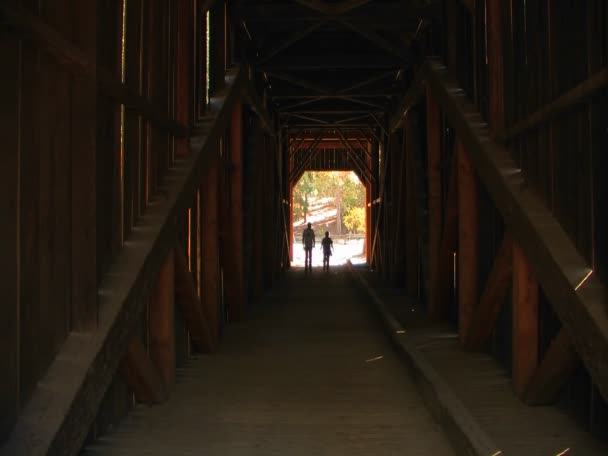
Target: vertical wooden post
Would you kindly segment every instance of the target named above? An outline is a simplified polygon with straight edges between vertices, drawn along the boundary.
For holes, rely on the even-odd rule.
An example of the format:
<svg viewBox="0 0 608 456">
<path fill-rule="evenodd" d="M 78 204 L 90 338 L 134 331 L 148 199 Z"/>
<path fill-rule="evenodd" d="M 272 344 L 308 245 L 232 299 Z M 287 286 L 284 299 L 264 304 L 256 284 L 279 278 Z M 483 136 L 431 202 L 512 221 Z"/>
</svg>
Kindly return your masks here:
<svg viewBox="0 0 608 456">
<path fill-rule="evenodd" d="M 74 78 L 72 83 L 71 104 L 71 187 L 71 257 L 72 265 L 71 288 L 71 329 L 75 331 L 86 331 L 94 328 L 97 323 L 97 286 L 96 253 L 96 112 L 97 87 L 94 80 L 85 80 Z M 96 3 L 91 1 L 73 2 L 74 17 L 79 18 L 73 21 L 74 42 L 87 56 L 93 64 L 96 59 Z"/>
<path fill-rule="evenodd" d="M 174 301 L 175 291 L 175 273 L 174 254 L 172 249 L 168 254 L 159 272 L 156 287 L 150 298 L 149 305 L 149 349 L 150 357 L 158 368 L 165 384 L 169 387 L 175 383 L 175 305 Z"/>
<path fill-rule="evenodd" d="M 429 302 L 429 317 L 438 318 L 441 313 L 441 308 L 439 288 L 440 284 L 440 257 L 442 214 L 442 203 L 441 199 L 442 191 L 441 168 L 441 112 L 439 106 L 431 93 L 427 90 L 427 136 L 428 158 L 428 202 L 429 224 L 429 288 L 428 292 Z"/>
<path fill-rule="evenodd" d="M 365 233 L 365 250 L 364 248 L 367 263 L 371 266 L 372 262 L 371 253 L 372 231 L 372 220 L 371 216 L 372 206 L 372 186 L 371 182 L 367 182 L 365 186 L 366 187 L 365 212 L 366 210 Z"/>
<path fill-rule="evenodd" d="M 505 126 L 505 49 L 504 14 L 505 2 L 502 0 L 487 0 L 486 6 L 487 22 L 486 26 L 487 32 L 487 48 L 489 79 L 489 125 L 493 132 L 501 131 Z"/>
<path fill-rule="evenodd" d="M 187 0 L 178 3 L 177 58 L 177 101 L 176 105 L 177 119 L 182 125 L 190 125 L 191 98 L 190 94 L 191 92 L 191 77 L 193 69 L 191 62 L 192 50 L 192 34 L 191 25 L 193 21 L 191 20 L 192 9 L 191 0 Z M 188 138 L 179 138 L 177 141 L 177 155 L 181 156 L 190 154 Z"/>
<path fill-rule="evenodd" d="M 514 241 L 513 246 L 513 304 L 512 317 L 513 321 L 512 348 L 512 376 L 514 389 L 518 395 L 522 396 L 536 370 L 538 363 L 538 283 L 534 273 L 521 247 Z"/>
<path fill-rule="evenodd" d="M 477 237 L 478 225 L 477 202 L 477 190 L 476 177 L 473 165 L 461 141 L 457 138 L 456 147 L 458 170 L 459 246 L 458 253 L 458 270 L 459 328 L 461 342 L 463 342 L 470 325 L 473 311 L 478 301 L 478 288 L 477 284 L 478 270 L 478 254 Z"/>
<path fill-rule="evenodd" d="M 209 316 L 212 335 L 215 344 L 219 338 L 220 315 L 219 310 L 220 284 L 219 261 L 219 213 L 218 200 L 219 178 L 219 160 L 216 159 L 203 177 L 203 182 L 200 188 L 202 208 L 201 215 L 201 303 L 204 308 L 204 314 Z"/>
<path fill-rule="evenodd" d="M 211 67 L 212 79 L 211 83 L 214 94 L 225 87 L 226 51 L 226 27 L 225 4 L 225 0 L 215 3 L 211 10 L 211 28 L 210 32 L 211 36 Z"/>
<path fill-rule="evenodd" d="M 228 208 L 229 212 L 228 219 L 228 225 L 224 228 L 228 233 L 229 241 L 226 245 L 226 260 L 227 286 L 225 290 L 225 295 L 231 321 L 238 321 L 244 318 L 245 308 L 243 254 L 243 172 L 242 168 L 243 162 L 242 131 L 242 104 L 238 101 L 233 109 L 230 130 L 230 149 L 229 153 L 231 165 L 229 175 L 230 186 Z"/>
<path fill-rule="evenodd" d="M 140 211 L 140 183 L 138 177 L 138 170 L 142 152 L 142 122 L 139 114 L 132 110 L 126 109 L 124 113 L 124 136 L 123 140 L 124 156 L 124 223 L 125 237 L 129 236 L 131 228 L 136 224 Z M 142 85 L 141 76 L 142 53 L 141 34 L 143 26 L 141 18 L 142 0 L 131 0 L 126 3 L 125 71 L 125 83 L 129 89 L 139 94 Z"/>
<path fill-rule="evenodd" d="M 458 226 L 459 213 L 458 212 L 458 195 L 459 191 L 458 180 L 458 170 L 457 149 L 453 154 L 451 162 L 449 182 L 448 186 L 446 207 L 443 216 L 443 228 L 440 248 L 439 249 L 439 265 L 437 295 L 437 307 L 434 309 L 435 313 L 431 316 L 436 319 L 447 316 L 451 298 L 452 284 L 455 272 L 454 267 L 454 254 L 457 250 L 459 233 Z"/>
<path fill-rule="evenodd" d="M 252 296 L 259 297 L 263 294 L 264 288 L 264 274 L 263 269 L 264 259 L 264 223 L 263 202 L 264 194 L 263 190 L 264 178 L 264 167 L 253 164 L 254 169 L 253 174 L 253 187 L 251 190 L 253 193 L 252 203 L 253 209 L 253 231 L 252 235 L 253 251 L 251 267 L 252 279 Z M 254 138 L 254 145 L 255 149 L 254 158 L 256 164 L 264 162 L 266 158 L 264 153 L 263 136 L 259 122 L 254 121 L 250 133 Z"/>
<path fill-rule="evenodd" d="M 0 41 L 0 49 L 5 67 L 0 76 L 0 97 L 3 101 L 0 105 L 0 132 L 3 139 L 3 150 L 0 154 L 0 218 L 0 275 L 0 294 L 4 303 L 0 306 L 0 332 L 3 337 L 0 346 L 0 370 L 3 374 L 0 383 L 0 443 L 9 435 L 19 413 L 19 350 L 20 250 L 19 220 L 20 216 L 20 152 L 21 82 L 21 44 L 19 40 L 6 38 Z"/>
<path fill-rule="evenodd" d="M 21 278 L 19 289 L 19 315 L 17 332 L 20 346 L 19 357 L 19 398 L 27 398 L 34 387 L 39 375 L 36 369 L 37 345 L 30 342 L 40 336 L 38 329 L 40 318 L 40 270 L 38 262 L 40 243 L 38 225 L 39 212 L 40 164 L 40 135 L 29 134 L 23 126 L 37 128 L 36 108 L 39 102 L 38 95 L 40 91 L 38 81 L 40 74 L 37 70 L 40 56 L 31 46 L 21 45 L 21 72 L 19 146 L 19 165 L 20 169 L 18 197 L 19 201 L 19 274 Z M 9 104 L 10 95 L 6 99 Z"/>
<path fill-rule="evenodd" d="M 406 247 L 407 257 L 406 259 L 407 289 L 409 296 L 418 296 L 419 270 L 418 227 L 416 201 L 417 191 L 416 178 L 417 173 L 415 168 L 416 152 L 419 146 L 417 135 L 418 131 L 417 117 L 414 111 L 410 110 L 407 114 L 405 119 L 406 139 L 405 153 L 406 173 Z"/>
<path fill-rule="evenodd" d="M 460 58 L 459 54 L 459 50 L 457 46 L 459 42 L 459 37 L 462 32 L 461 16 L 460 13 L 461 4 L 460 0 L 446 0 L 446 23 L 447 45 L 447 50 L 446 60 L 447 68 L 451 76 L 456 77 L 458 76 L 458 63 Z"/>
<path fill-rule="evenodd" d="M 264 246 L 264 254 L 263 258 L 264 264 L 263 268 L 264 272 L 264 282 L 266 287 L 270 288 L 274 280 L 274 266 L 273 262 L 275 251 L 275 238 L 274 234 L 275 220 L 275 215 L 273 210 L 274 186 L 274 175 L 273 170 L 274 164 L 271 158 L 271 152 L 269 142 L 267 136 L 263 133 L 264 153 L 265 160 L 262 165 L 265 169 L 264 188 Z"/>
<path fill-rule="evenodd" d="M 294 242 L 294 231 L 293 227 L 294 221 L 293 210 L 294 212 L 293 205 L 293 196 L 294 186 L 290 181 L 289 186 L 289 224 L 288 228 L 289 242 L 289 257 L 290 261 L 293 261 L 294 249 L 293 240 Z"/>
</svg>

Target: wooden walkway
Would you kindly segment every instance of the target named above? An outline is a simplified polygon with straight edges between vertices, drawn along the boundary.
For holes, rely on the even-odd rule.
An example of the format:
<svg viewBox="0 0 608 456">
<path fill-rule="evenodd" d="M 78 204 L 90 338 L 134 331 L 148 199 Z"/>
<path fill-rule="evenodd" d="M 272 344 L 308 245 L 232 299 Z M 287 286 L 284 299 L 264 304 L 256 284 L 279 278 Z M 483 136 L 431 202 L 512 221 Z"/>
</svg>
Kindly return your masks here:
<svg viewBox="0 0 608 456">
<path fill-rule="evenodd" d="M 302 270 L 292 270 L 264 301 L 255 304 L 253 314 L 246 323 L 229 325 L 218 353 L 193 359 L 186 368 L 179 371 L 177 384 L 168 403 L 153 407 L 139 406 L 118 428 L 84 451 L 87 456 L 154 455 L 289 456 L 306 455 L 376 455 L 441 456 L 454 454 L 446 438 L 427 410 L 406 370 L 383 333 L 377 316 L 351 282 L 348 273 L 338 268 L 324 274 L 317 268 L 307 281 Z"/>
<path fill-rule="evenodd" d="M 490 354 L 467 352 L 460 348 L 457 332 L 445 326 L 429 325 L 416 301 L 407 298 L 403 291 L 388 287 L 374 274 L 362 269 L 364 275 L 390 311 L 406 328 L 409 340 L 449 387 L 456 397 L 460 400 L 479 426 L 499 447 L 505 456 L 552 456 L 556 455 L 573 456 L 608 456 L 608 444 L 602 442 L 584 429 L 571 417 L 555 406 L 530 407 L 521 402 L 514 393 L 508 372 Z"/>
</svg>

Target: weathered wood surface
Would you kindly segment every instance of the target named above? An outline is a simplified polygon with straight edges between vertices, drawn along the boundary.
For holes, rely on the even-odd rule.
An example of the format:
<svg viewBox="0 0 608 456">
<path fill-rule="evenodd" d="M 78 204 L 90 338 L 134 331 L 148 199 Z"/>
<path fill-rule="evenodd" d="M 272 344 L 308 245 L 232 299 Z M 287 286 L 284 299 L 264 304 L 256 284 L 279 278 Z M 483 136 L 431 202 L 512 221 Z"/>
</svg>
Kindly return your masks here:
<svg viewBox="0 0 608 456">
<path fill-rule="evenodd" d="M 511 237 L 507 233 L 504 237 L 496 256 L 479 302 L 474 309 L 470 326 L 464 337 L 464 347 L 473 350 L 480 350 L 492 334 L 499 314 L 505 300 L 507 292 L 511 284 L 513 260 L 512 262 L 513 245 Z"/>
<path fill-rule="evenodd" d="M 519 169 L 504 147 L 491 140 L 488 128 L 475 107 L 453 80 L 448 77 L 444 65 L 432 59 L 423 66 L 430 89 L 448 116 L 451 123 L 467 148 L 477 172 L 505 221 L 513 237 L 521 246 L 529 260 L 539 281 L 564 325 L 573 337 L 574 345 L 604 397 L 608 397 L 608 318 L 606 311 L 607 292 L 604 285 L 593 273 L 576 291 L 575 289 L 590 272 L 590 268 L 556 219 L 532 191 L 523 186 Z"/>
<path fill-rule="evenodd" d="M 608 68 L 604 68 L 586 80 L 549 103 L 545 106 L 534 112 L 511 127 L 504 131 L 499 132 L 497 136 L 497 140 L 502 141 L 508 141 L 522 135 L 530 130 L 538 127 L 579 104 L 584 102 L 595 93 L 608 85 Z"/>
<path fill-rule="evenodd" d="M 527 385 L 523 398 L 526 404 L 533 405 L 544 405 L 553 403 L 559 392 L 570 377 L 576 366 L 578 358 L 573 346 L 571 337 L 566 330 L 562 328 L 552 341 L 540 364 Z"/>
<path fill-rule="evenodd" d="M 446 438 L 432 418 L 416 388 L 388 341 L 370 316 L 370 310 L 346 273 L 336 268 L 330 275 L 314 269 L 311 278 L 305 278 L 302 269 L 289 271 L 270 293 L 257 303 L 256 310 L 246 324 L 236 324 L 229 327 L 217 354 L 193 359 L 189 365 L 178 372 L 178 382 L 169 402 L 156 407 L 139 407 L 120 428 L 83 451 L 86 456 L 146 454 L 194 454 L 239 456 L 251 454 L 270 455 L 353 454 L 386 455 L 428 455 L 445 456 L 454 454 Z"/>
<path fill-rule="evenodd" d="M 20 284 L 20 172 L 21 149 L 20 144 L 20 79 L 21 55 L 18 39 L 3 39 L 0 43 L 0 52 L 4 57 L 5 70 L 0 74 L 0 97 L 3 101 L 0 105 L 0 134 L 3 139 L 3 149 L 0 155 L 0 194 L 4 195 L 0 201 L 0 274 L 0 294 L 4 302 L 0 307 L 0 332 L 3 341 L 0 347 L 0 370 L 3 374 L 0 383 L 0 442 L 8 435 L 17 417 L 19 410 L 19 319 Z"/>
<path fill-rule="evenodd" d="M 512 302 L 512 377 L 514 389 L 519 396 L 523 396 L 538 365 L 538 358 L 539 336 L 538 332 L 539 324 L 539 311 L 538 298 L 539 288 L 537 280 L 526 255 L 517 243 L 513 243 Z"/>
<path fill-rule="evenodd" d="M 443 223 L 442 218 L 442 191 L 441 168 L 441 110 L 430 92 L 426 95 L 426 121 L 428 164 L 428 207 L 429 213 L 428 217 L 429 223 L 429 288 L 427 292 L 429 307 L 429 315 L 434 316 L 439 314 L 440 300 L 439 290 L 440 282 L 441 243 Z"/>
<path fill-rule="evenodd" d="M 41 20 L 13 2 L 1 2 L 0 7 L 0 14 L 16 31 L 25 38 L 32 41 L 55 58 L 58 64 L 68 67 L 75 74 L 97 82 L 98 89 L 111 98 L 140 113 L 161 129 L 164 129 L 179 137 L 185 137 L 188 133 L 187 127 L 170 118 L 155 105 L 126 86 L 109 70 L 99 65 L 80 49 L 75 46 Z"/>
<path fill-rule="evenodd" d="M 129 342 L 125 353 L 119 367 L 120 373 L 133 392 L 137 400 L 141 403 L 150 405 L 161 403 L 168 399 L 169 395 L 168 386 L 164 380 L 157 366 L 153 363 L 148 354 L 146 348 L 137 336 L 133 336 Z"/>
<path fill-rule="evenodd" d="M 173 249 L 169 251 L 158 272 L 152 292 L 148 301 L 148 346 L 150 358 L 157 368 L 166 386 L 170 388 L 175 382 L 176 354 L 175 321 L 175 263 Z"/>
<path fill-rule="evenodd" d="M 217 324 L 217 316 L 209 311 L 211 306 L 204 307 L 201 305 L 192 275 L 188 268 L 187 259 L 180 246 L 176 246 L 175 251 L 175 282 L 176 304 L 180 309 L 191 337 L 197 348 L 203 352 L 208 352 L 215 349 L 217 342 L 217 335 L 212 328 Z M 207 276 L 203 273 L 203 277 L 204 285 L 201 287 L 206 297 L 213 291 L 217 292 L 217 285 L 212 284 Z M 206 257 L 203 253 L 202 260 L 202 271 L 206 270 L 205 265 Z M 204 229 L 210 229 L 213 233 L 213 228 L 207 224 Z M 206 192 L 213 193 L 208 188 Z M 203 247 L 206 241 L 203 237 Z M 215 302 L 217 302 L 217 296 L 215 296 Z M 210 297 L 209 301 L 214 301 Z"/>
<path fill-rule="evenodd" d="M 469 330 L 475 307 L 478 302 L 479 295 L 478 290 L 478 223 L 479 219 L 478 210 L 477 178 L 473 164 L 466 148 L 457 135 L 455 149 L 457 168 L 452 171 L 458 173 L 458 243 L 457 260 L 458 268 L 457 273 L 458 281 L 457 285 L 458 295 L 458 325 L 462 343 L 464 343 L 464 338 Z"/>
<path fill-rule="evenodd" d="M 522 402 L 512 390 L 510 377 L 498 361 L 488 354 L 466 352 L 461 349 L 457 341 L 457 334 L 444 328 L 435 327 L 408 331 L 413 343 L 463 403 L 480 426 L 498 445 L 504 456 L 524 456 L 555 455 L 569 448 L 572 455 L 599 456 L 607 454 L 608 446 L 580 427 L 580 425 L 556 406 L 531 407 Z"/>
<path fill-rule="evenodd" d="M 226 88 L 213 102 L 217 110 L 209 116 L 207 123 L 198 127 L 191 141 L 192 156 L 176 162 L 169 173 L 165 190 L 166 197 L 151 205 L 130 239 L 116 258 L 110 271 L 104 277 L 99 290 L 100 311 L 98 329 L 88 334 L 71 333 L 45 375 L 34 392 L 29 402 L 24 408 L 6 445 L 0 449 L 0 455 L 25 454 L 32 455 L 77 453 L 93 421 L 100 402 L 117 369 L 119 361 L 133 330 L 140 320 L 143 309 L 142 297 L 150 292 L 152 285 L 150 279 L 154 277 L 166 255 L 175 242 L 175 222 L 177 215 L 185 213 L 200 183 L 201 175 L 214 158 L 216 151 L 213 147 L 224 132 L 234 103 L 239 95 L 243 81 L 242 75 L 237 69 L 226 76 Z"/>
</svg>

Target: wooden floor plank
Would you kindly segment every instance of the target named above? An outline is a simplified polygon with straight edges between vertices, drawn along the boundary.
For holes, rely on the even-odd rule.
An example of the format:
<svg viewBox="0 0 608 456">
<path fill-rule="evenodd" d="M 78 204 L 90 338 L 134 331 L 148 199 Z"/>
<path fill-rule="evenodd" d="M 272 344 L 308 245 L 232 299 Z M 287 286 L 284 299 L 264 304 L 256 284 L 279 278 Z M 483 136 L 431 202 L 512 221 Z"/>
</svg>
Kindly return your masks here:
<svg viewBox="0 0 608 456">
<path fill-rule="evenodd" d="M 406 371 L 379 327 L 373 313 L 360 299 L 344 273 L 334 270 L 330 275 L 315 271 L 308 282 L 301 271 L 294 270 L 254 310 L 250 321 L 229 326 L 217 354 L 199 356 L 177 374 L 177 384 L 169 402 L 155 407 L 140 406 L 117 430 L 86 450 L 85 454 L 114 456 L 131 454 L 162 455 L 307 455 L 452 455 L 448 441 L 430 415 Z"/>
</svg>

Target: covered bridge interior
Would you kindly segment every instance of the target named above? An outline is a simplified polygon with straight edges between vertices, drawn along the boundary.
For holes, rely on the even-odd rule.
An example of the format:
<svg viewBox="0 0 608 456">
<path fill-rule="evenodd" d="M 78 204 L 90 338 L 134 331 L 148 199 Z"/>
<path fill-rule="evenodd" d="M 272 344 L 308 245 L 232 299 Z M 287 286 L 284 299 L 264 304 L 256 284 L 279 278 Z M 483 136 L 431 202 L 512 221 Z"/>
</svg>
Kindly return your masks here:
<svg viewBox="0 0 608 456">
<path fill-rule="evenodd" d="M 519 441 L 518 427 L 485 430 L 482 417 L 502 413 L 498 402 L 473 412 L 454 375 L 493 364 L 499 373 L 484 382 L 514 400 L 511 422 L 526 421 L 535 409 L 566 417 L 581 438 L 561 446 L 562 454 L 606 454 L 608 435 L 608 219 L 606 210 L 608 158 L 608 5 L 602 0 L 79 0 L 3 0 L 0 4 L 0 221 L 0 455 L 121 454 L 100 443 L 141 411 L 177 402 L 181 370 L 195 359 L 221 359 L 225 338 L 255 325 L 257 309 L 269 307 L 282 316 L 302 295 L 330 301 L 336 290 L 357 289 L 379 308 L 392 343 L 411 371 L 426 405 L 447 436 L 453 454 L 559 454 L 543 446 L 563 429 L 547 419 L 526 424 L 534 434 L 509 452 L 509 444 Z M 305 279 L 290 263 L 293 245 L 292 190 L 305 171 L 353 170 L 366 187 L 366 267 L 336 269 L 338 275 Z M 165 453 L 139 451 L 132 440 L 127 454 L 215 454 L 199 442 L 190 450 L 177 438 Z M 452 342 L 450 356 L 425 360 L 424 346 Z M 340 454 L 312 450 L 313 437 L 280 454 Z M 276 454 L 244 446 L 229 452 L 219 446 L 219 454 Z M 403 454 L 368 450 L 360 454 Z M 381 428 L 368 428 L 385 441 Z"/>
</svg>

